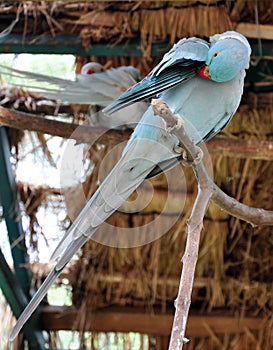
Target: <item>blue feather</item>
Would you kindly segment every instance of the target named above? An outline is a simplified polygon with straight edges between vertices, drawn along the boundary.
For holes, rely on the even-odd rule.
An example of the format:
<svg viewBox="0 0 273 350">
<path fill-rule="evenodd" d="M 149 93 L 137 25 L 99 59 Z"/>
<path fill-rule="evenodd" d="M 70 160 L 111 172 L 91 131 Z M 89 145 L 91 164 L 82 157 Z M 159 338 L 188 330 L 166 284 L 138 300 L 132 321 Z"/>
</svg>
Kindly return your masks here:
<svg viewBox="0 0 273 350">
<path fill-rule="evenodd" d="M 115 101 L 108 106 L 103 111 L 107 114 L 111 114 L 116 111 L 135 102 L 154 97 L 161 92 L 188 80 L 196 75 L 197 69 L 202 66 L 206 59 L 209 48 L 208 43 L 203 40 L 195 38 L 188 39 L 181 39 L 169 52 L 165 54 L 161 62 L 140 82 L 125 92 Z"/>
<path fill-rule="evenodd" d="M 184 127 L 195 143 L 199 144 L 215 135 L 228 123 L 238 108 L 243 90 L 243 85 L 245 70 L 248 66 L 251 51 L 247 40 L 241 35 L 235 32 L 227 32 L 211 37 L 211 46 L 202 40 L 194 38 L 188 39 L 183 39 L 170 50 L 163 58 L 162 62 L 140 83 L 121 96 L 115 103 L 106 108 L 109 113 L 142 98 L 150 97 L 158 92 L 162 92 L 160 99 L 166 102 L 173 112 L 179 114 L 185 122 Z M 100 224 L 110 216 L 145 178 L 156 173 L 160 166 L 167 167 L 172 166 L 177 163 L 177 153 L 173 150 L 179 141 L 174 135 L 170 135 L 166 130 L 164 120 L 154 115 L 150 106 L 144 114 L 127 144 L 121 158 L 93 196 L 85 206 L 57 248 L 57 252 L 62 254 L 57 263 L 23 312 L 12 332 L 10 339 L 14 339 L 24 324 L 41 301 L 64 267 L 81 246 L 93 235 Z M 212 80 L 202 79 L 195 71 L 199 67 L 206 62 Z"/>
</svg>

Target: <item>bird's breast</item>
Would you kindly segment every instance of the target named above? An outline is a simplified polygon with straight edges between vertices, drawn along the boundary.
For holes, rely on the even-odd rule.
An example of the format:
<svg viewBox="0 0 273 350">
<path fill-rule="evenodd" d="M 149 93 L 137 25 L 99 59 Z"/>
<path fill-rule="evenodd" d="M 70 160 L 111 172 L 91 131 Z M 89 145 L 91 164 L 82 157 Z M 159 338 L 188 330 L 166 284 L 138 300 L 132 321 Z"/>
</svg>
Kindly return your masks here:
<svg viewBox="0 0 273 350">
<path fill-rule="evenodd" d="M 222 83 L 218 83 L 198 77 L 193 78 L 185 83 L 168 90 L 161 97 L 168 105 L 174 113 L 178 113 L 185 121 L 185 127 L 188 132 L 193 138 L 197 142 L 201 141 L 219 122 L 229 114 L 232 115 L 239 105 L 243 89 L 243 79 L 239 76 L 237 76 L 228 82 Z"/>
</svg>

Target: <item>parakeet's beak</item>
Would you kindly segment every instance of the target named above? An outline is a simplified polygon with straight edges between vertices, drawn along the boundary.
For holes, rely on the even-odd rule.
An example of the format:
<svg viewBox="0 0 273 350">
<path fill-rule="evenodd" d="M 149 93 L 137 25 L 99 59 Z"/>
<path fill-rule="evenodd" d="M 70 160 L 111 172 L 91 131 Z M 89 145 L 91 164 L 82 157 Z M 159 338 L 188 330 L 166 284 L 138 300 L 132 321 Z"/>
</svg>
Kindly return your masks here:
<svg viewBox="0 0 273 350">
<path fill-rule="evenodd" d="M 86 70 L 85 74 L 90 75 L 95 73 L 95 70 L 91 68 L 90 68 Z"/>
<path fill-rule="evenodd" d="M 201 67 L 197 72 L 197 74 L 201 77 L 205 79 L 211 79 L 211 77 L 209 73 L 209 66 L 207 65 L 205 65 Z"/>
</svg>

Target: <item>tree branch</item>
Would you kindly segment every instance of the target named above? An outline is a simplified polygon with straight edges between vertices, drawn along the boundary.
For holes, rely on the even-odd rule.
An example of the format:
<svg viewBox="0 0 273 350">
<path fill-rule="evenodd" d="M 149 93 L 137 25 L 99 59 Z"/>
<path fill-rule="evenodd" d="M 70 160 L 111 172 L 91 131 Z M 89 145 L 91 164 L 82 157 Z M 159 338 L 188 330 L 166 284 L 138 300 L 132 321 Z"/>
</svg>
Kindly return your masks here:
<svg viewBox="0 0 273 350">
<path fill-rule="evenodd" d="M 79 143 L 87 143 L 89 144 L 99 142 L 107 145 L 120 143 L 123 140 L 127 140 L 131 134 L 131 130 L 110 130 L 100 127 L 94 127 L 72 123 L 64 122 L 43 117 L 32 114 L 7 109 L 0 106 L 0 124 L 18 129 L 25 129 L 48 134 L 65 138 L 70 138 L 74 139 Z"/>
<path fill-rule="evenodd" d="M 65 138 L 74 138 L 79 144 L 80 142 L 89 144 L 99 142 L 107 145 L 114 144 L 128 140 L 132 130 L 110 130 L 83 125 L 55 120 L 33 114 L 6 108 L 0 106 L 0 125 L 11 127 L 16 129 L 34 131 L 48 134 Z M 269 160 L 273 160 L 273 141 L 243 140 L 233 139 L 229 138 L 217 137 L 211 140 L 206 144 L 210 154 L 234 157 L 243 159 L 245 158 Z M 77 128 L 77 132 L 75 135 L 74 133 Z M 97 137 L 102 134 L 100 138 Z"/>
<path fill-rule="evenodd" d="M 153 112 L 164 119 L 166 123 L 166 130 L 176 135 L 180 142 L 180 146 L 186 151 L 188 160 L 192 162 L 191 164 L 198 182 L 198 193 L 192 211 L 187 223 L 187 241 L 184 255 L 182 259 L 183 265 L 178 294 L 175 304 L 176 309 L 174 319 L 171 337 L 169 346 L 169 350 L 182 350 L 184 341 L 187 341 L 185 337 L 185 333 L 189 310 L 195 270 L 198 257 L 200 234 L 203 227 L 203 221 L 210 198 L 222 209 L 234 216 L 244 220 L 254 225 L 273 225 L 273 211 L 268 211 L 261 209 L 252 208 L 239 202 L 225 194 L 210 178 L 203 163 L 199 158 L 199 147 L 196 146 L 187 134 L 183 126 L 184 123 L 181 117 L 172 113 L 165 102 L 158 100 L 152 100 Z"/>
<path fill-rule="evenodd" d="M 174 318 L 169 348 L 169 350 L 178 350 L 183 348 L 183 343 L 188 341 L 185 337 L 185 333 L 191 300 L 192 291 L 196 266 L 198 258 L 200 236 L 203 226 L 203 221 L 212 192 L 210 187 L 203 181 L 198 184 L 198 193 L 190 217 L 187 222 L 187 238 L 185 251 L 182 260 L 183 265 L 179 287 L 178 295 L 175 304 L 176 311 Z"/>
<path fill-rule="evenodd" d="M 212 191 L 211 199 L 222 209 L 228 213 L 251 224 L 252 226 L 273 225 L 273 211 L 266 210 L 258 208 L 254 208 L 241 203 L 224 193 L 212 180 L 209 176 L 204 166 L 203 162 L 195 163 L 193 161 L 192 166 L 198 181 L 206 181 Z M 190 153 L 192 159 L 196 159 L 198 156 L 198 147 L 196 147 L 186 133 L 183 127 L 183 122 L 180 128 L 170 131 L 177 136 L 187 153 Z M 152 102 L 155 113 L 165 119 L 166 113 L 170 119 L 172 115 L 174 125 L 178 125 L 177 120 L 178 116 L 173 114 L 165 103 L 159 100 L 154 100 Z"/>
</svg>

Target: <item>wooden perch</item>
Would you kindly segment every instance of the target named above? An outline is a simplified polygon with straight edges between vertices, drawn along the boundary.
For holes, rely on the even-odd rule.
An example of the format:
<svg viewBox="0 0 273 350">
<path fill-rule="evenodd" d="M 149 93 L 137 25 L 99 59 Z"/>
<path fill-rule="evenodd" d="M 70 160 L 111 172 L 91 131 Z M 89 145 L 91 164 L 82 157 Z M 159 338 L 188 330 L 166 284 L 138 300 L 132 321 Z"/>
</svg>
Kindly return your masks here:
<svg viewBox="0 0 273 350">
<path fill-rule="evenodd" d="M 109 131 L 108 129 L 100 127 L 94 127 L 72 123 L 64 122 L 43 117 L 32 114 L 7 109 L 0 106 L 0 124 L 18 129 L 34 131 L 62 137 L 75 139 L 79 143 L 86 143 L 90 144 L 98 142 L 108 145 L 118 143 L 129 138 L 130 130 L 123 131 L 119 130 L 113 130 Z"/>
<path fill-rule="evenodd" d="M 225 194 L 210 178 L 203 163 L 199 158 L 200 153 L 199 149 L 191 140 L 184 128 L 184 123 L 181 117 L 171 112 L 165 102 L 158 100 L 152 100 L 153 112 L 164 119 L 166 123 L 166 130 L 176 135 L 180 142 L 180 146 L 186 151 L 187 157 L 190 162 L 198 182 L 198 193 L 189 219 L 187 223 L 187 239 L 185 251 L 182 259 L 183 265 L 177 298 L 175 302 L 175 309 L 176 307 L 169 347 L 169 350 L 182 350 L 184 341 L 186 343 L 185 333 L 190 305 L 195 269 L 198 257 L 200 234 L 203 227 L 203 221 L 210 198 L 222 209 L 234 216 L 244 220 L 254 225 L 273 225 L 273 211 L 268 211 L 261 209 L 252 208 L 239 202 Z"/>
<path fill-rule="evenodd" d="M 33 114 L 8 109 L 0 106 L 0 125 L 11 127 L 16 129 L 34 131 L 68 139 L 69 138 L 75 139 L 79 143 L 85 143 L 90 144 L 98 142 L 108 145 L 110 144 L 114 145 L 127 140 L 130 136 L 132 130 L 109 130 L 98 127 L 93 127 L 86 125 L 79 125 L 75 123 L 64 122 L 47 118 Z M 216 137 L 208 142 L 206 145 L 210 154 L 214 155 L 231 156 L 229 157 L 269 160 L 273 160 L 273 141 L 244 140 L 232 139 L 228 138 Z"/>
</svg>

